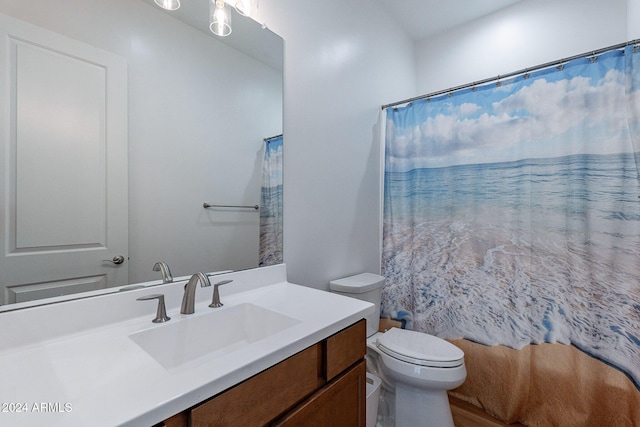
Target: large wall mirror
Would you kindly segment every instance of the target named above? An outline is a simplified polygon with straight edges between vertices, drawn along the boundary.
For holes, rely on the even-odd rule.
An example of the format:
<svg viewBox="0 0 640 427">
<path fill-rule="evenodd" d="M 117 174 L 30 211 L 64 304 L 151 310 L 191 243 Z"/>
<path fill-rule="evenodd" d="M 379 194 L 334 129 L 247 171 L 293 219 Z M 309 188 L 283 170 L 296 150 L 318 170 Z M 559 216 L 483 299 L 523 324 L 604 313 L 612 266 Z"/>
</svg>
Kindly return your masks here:
<svg viewBox="0 0 640 427">
<path fill-rule="evenodd" d="M 8 0 L 0 3 L 1 27 L 4 45 L 1 66 L 2 92 L 11 94 L 10 100 L 2 99 L 0 130 L 2 134 L 1 181 L 3 245 L 0 278 L 0 312 L 67 294 L 90 295 L 128 285 L 161 280 L 161 272 L 152 270 L 156 262 L 164 260 L 176 278 L 199 272 L 212 272 L 259 267 L 260 224 L 262 188 L 265 139 L 282 134 L 283 88 L 283 40 L 270 30 L 232 10 L 232 35 L 221 39 L 208 30 L 209 0 L 183 0 L 179 11 L 169 12 L 157 7 L 153 0 Z M 76 125 L 76 118 L 95 110 L 99 119 L 88 126 Z M 84 149 L 83 133 L 98 136 L 95 149 Z M 71 101 L 62 105 L 56 99 L 70 97 Z M 110 148 L 115 140 L 126 145 Z"/>
</svg>

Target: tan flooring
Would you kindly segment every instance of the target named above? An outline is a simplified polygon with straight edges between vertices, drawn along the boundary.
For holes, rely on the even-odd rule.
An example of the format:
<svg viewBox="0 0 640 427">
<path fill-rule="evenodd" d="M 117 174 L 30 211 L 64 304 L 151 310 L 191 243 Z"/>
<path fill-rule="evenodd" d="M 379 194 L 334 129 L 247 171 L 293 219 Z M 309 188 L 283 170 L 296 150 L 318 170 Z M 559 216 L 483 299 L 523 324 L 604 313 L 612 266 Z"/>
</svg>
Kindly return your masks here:
<svg viewBox="0 0 640 427">
<path fill-rule="evenodd" d="M 458 427 L 527 427 L 519 423 L 510 424 L 506 424 L 492 417 L 472 404 L 468 403 L 450 396 L 449 398 L 455 426 Z"/>
</svg>

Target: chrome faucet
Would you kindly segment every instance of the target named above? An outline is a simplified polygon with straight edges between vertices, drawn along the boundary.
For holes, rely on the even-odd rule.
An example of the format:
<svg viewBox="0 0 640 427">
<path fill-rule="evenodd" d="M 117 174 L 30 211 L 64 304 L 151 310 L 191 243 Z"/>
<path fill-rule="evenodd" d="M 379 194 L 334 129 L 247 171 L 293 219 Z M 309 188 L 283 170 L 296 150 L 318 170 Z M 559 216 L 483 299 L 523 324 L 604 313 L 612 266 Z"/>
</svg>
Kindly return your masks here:
<svg viewBox="0 0 640 427">
<path fill-rule="evenodd" d="M 212 286 L 206 274 L 199 272 L 192 276 L 184 287 L 185 292 L 183 297 L 180 314 L 194 314 L 195 296 L 195 291 L 198 281 L 200 281 L 202 287 L 207 287 Z"/>
<path fill-rule="evenodd" d="M 173 278 L 170 270 L 168 265 L 163 261 L 159 261 L 161 262 L 156 262 L 154 266 L 153 267 L 153 271 L 160 271 L 162 276 L 163 282 L 164 283 L 169 283 L 173 282 Z"/>
</svg>

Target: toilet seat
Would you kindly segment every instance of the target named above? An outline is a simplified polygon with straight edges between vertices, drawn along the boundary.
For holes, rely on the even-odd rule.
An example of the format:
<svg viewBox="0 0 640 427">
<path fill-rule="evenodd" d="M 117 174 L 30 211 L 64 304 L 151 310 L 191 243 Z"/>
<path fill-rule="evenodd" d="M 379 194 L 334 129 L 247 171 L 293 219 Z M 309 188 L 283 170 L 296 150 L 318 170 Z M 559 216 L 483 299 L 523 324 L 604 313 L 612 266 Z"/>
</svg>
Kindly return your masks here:
<svg viewBox="0 0 640 427">
<path fill-rule="evenodd" d="M 454 345 L 440 338 L 430 335 L 414 331 L 403 329 L 393 328 L 378 336 L 376 344 L 379 350 L 392 357 L 402 361 L 416 365 L 430 367 L 449 368 L 461 366 L 464 362 L 464 352 Z"/>
</svg>

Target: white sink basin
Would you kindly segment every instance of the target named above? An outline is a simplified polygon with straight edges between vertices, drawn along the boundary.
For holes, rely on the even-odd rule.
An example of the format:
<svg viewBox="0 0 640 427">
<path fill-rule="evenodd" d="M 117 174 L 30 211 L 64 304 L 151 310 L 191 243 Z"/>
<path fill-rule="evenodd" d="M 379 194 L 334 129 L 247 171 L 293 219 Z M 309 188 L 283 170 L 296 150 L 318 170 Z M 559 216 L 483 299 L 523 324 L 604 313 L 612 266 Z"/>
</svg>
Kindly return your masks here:
<svg viewBox="0 0 640 427">
<path fill-rule="evenodd" d="M 259 340 L 263 339 L 299 323 L 300 320 L 248 303 L 244 303 L 233 306 L 216 309 L 208 313 L 178 320 L 173 320 L 166 324 L 132 334 L 129 337 L 160 364 L 167 369 L 173 369 L 198 359 L 210 359 L 250 345 Z"/>
</svg>

